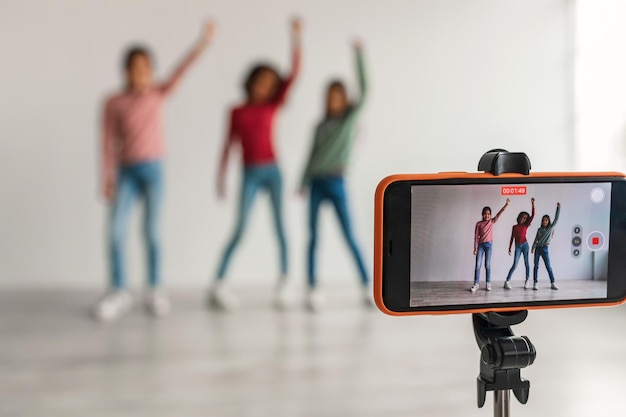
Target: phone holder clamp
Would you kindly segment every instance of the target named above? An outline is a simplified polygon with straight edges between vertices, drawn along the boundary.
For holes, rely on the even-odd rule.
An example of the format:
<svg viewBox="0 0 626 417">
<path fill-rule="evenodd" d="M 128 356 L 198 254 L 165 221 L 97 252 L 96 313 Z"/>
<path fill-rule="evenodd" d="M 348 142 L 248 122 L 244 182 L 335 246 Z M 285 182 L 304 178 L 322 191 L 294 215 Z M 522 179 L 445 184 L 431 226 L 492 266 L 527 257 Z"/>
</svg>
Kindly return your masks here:
<svg viewBox="0 0 626 417">
<path fill-rule="evenodd" d="M 484 154 L 479 161 L 478 167 L 478 171 L 482 171 L 491 173 L 496 176 L 498 176 L 504 173 L 518 173 L 524 175 L 529 175 L 531 167 L 530 159 L 524 152 L 509 152 L 503 149 L 492 149 Z"/>
</svg>

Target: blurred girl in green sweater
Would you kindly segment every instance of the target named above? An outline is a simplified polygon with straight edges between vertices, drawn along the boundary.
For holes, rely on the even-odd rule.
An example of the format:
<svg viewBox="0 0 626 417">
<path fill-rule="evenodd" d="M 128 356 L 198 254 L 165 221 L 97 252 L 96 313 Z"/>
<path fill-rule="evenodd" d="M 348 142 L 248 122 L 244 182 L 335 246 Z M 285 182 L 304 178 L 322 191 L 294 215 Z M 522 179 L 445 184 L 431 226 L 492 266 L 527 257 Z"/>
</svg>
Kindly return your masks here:
<svg viewBox="0 0 626 417">
<path fill-rule="evenodd" d="M 350 101 L 344 82 L 337 80 L 330 82 L 327 88 L 326 105 L 326 114 L 316 128 L 312 147 L 301 182 L 301 192 L 304 193 L 308 187 L 310 193 L 309 212 L 309 220 L 310 238 L 308 250 L 308 284 L 307 307 L 315 312 L 322 307 L 324 299 L 317 289 L 315 265 L 318 225 L 318 216 L 320 205 L 325 201 L 330 202 L 334 207 L 344 235 L 355 261 L 361 278 L 362 296 L 366 305 L 372 305 L 368 287 L 369 278 L 362 256 L 354 238 L 348 210 L 344 177 L 355 137 L 355 127 L 366 96 L 366 81 L 361 43 L 354 42 L 360 96 L 358 100 Z"/>
</svg>

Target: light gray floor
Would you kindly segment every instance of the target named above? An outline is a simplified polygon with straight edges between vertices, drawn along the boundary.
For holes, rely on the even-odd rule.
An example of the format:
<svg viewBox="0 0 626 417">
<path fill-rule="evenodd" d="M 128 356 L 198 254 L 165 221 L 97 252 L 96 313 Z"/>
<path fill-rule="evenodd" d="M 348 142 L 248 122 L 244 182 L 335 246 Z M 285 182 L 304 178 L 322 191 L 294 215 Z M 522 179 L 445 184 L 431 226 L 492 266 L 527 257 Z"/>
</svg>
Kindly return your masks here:
<svg viewBox="0 0 626 417">
<path fill-rule="evenodd" d="M 248 290 L 239 292 L 247 308 L 232 314 L 213 314 L 202 307 L 202 293 L 193 291 L 174 294 L 176 313 L 160 322 L 145 317 L 140 310 L 114 325 L 100 325 L 85 317 L 85 310 L 97 294 L 86 292 L 4 292 L 0 294 L 0 416 L 135 416 L 269 416 L 276 417 L 337 416 L 492 416 L 490 396 L 486 408 L 478 410 L 474 401 L 479 355 L 472 333 L 470 316 L 392 318 L 356 305 L 356 289 L 327 287 L 328 309 L 314 316 L 299 309 L 287 314 L 274 312 L 269 306 L 269 289 Z M 626 311 L 625 307 L 532 311 L 526 323 L 516 327 L 517 334 L 528 335 L 538 349 L 537 361 L 522 373 L 531 381 L 530 402 L 524 406 L 513 404 L 513 416 L 557 416 L 578 417 L 624 415 L 623 393 L 626 387 Z"/>
<path fill-rule="evenodd" d="M 492 281 L 492 291 L 488 292 L 485 289 L 486 283 L 481 281 L 479 290 L 473 293 L 469 291 L 473 282 L 463 281 L 433 282 L 411 282 L 410 307 L 422 306 L 434 306 L 468 304 L 515 302 L 548 301 L 605 298 L 607 293 L 606 281 L 580 280 L 562 280 L 557 282 L 559 290 L 551 290 L 549 281 L 539 281 L 539 290 L 524 289 L 524 280 L 511 280 L 511 290 L 503 290 L 504 281 Z"/>
</svg>

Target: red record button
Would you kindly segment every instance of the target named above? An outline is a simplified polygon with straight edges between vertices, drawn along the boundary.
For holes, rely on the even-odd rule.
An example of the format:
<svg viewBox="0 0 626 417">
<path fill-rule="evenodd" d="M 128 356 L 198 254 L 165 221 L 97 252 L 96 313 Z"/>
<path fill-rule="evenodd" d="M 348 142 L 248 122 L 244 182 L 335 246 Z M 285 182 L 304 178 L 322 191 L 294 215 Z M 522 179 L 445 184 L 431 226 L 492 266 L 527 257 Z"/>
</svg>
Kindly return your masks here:
<svg viewBox="0 0 626 417">
<path fill-rule="evenodd" d="M 605 245 L 606 241 L 604 236 L 601 232 L 595 231 L 591 233 L 590 234 L 587 239 L 587 245 L 591 251 L 597 251 L 602 249 Z"/>
</svg>

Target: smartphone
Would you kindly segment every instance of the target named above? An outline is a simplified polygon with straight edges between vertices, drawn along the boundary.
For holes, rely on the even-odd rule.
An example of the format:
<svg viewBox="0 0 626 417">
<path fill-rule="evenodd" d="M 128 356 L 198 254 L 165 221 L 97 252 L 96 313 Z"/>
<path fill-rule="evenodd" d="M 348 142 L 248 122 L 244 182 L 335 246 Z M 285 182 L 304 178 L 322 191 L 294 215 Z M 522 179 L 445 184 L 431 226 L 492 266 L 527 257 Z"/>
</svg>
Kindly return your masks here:
<svg viewBox="0 0 626 417">
<path fill-rule="evenodd" d="M 374 293 L 376 304 L 383 312 L 394 315 L 472 313 L 495 311 L 621 304 L 626 298 L 626 179 L 623 173 L 533 173 L 529 175 L 450 172 L 434 174 L 397 175 L 384 178 L 377 187 L 375 199 L 375 252 Z"/>
</svg>

